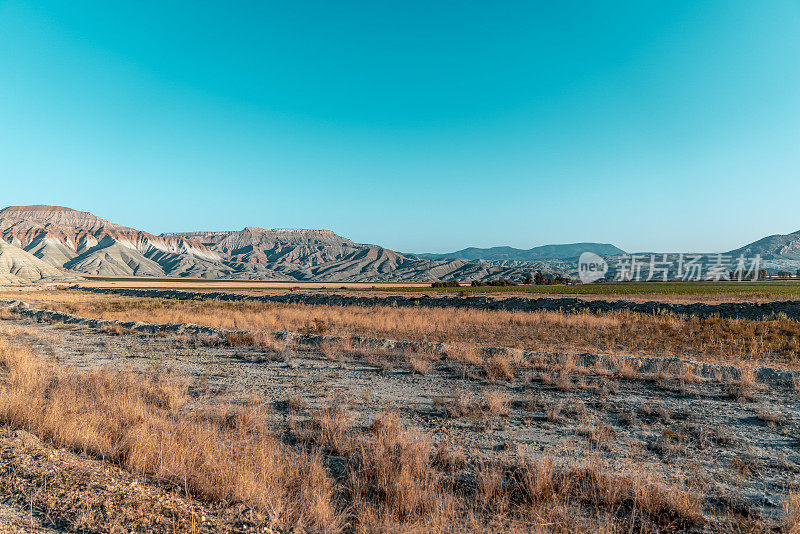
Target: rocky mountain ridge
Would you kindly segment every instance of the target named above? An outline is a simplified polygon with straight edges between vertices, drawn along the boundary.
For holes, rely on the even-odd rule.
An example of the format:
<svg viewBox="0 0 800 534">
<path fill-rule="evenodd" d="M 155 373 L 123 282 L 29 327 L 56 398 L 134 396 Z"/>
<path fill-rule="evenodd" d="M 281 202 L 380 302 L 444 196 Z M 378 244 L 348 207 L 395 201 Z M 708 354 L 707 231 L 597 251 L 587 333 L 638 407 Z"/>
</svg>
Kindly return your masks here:
<svg viewBox="0 0 800 534">
<path fill-rule="evenodd" d="M 584 252 L 591 252 L 603 256 L 612 256 L 626 253 L 623 250 L 611 244 L 593 243 L 580 243 L 547 245 L 526 249 L 519 249 L 507 246 L 484 248 L 469 247 L 465 249 L 449 253 L 434 254 L 426 253 L 414 254 L 418 257 L 426 259 L 453 259 L 480 260 L 496 262 L 529 262 L 553 260 L 575 260 Z"/>
<path fill-rule="evenodd" d="M 50 265 L 77 273 L 112 276 L 154 276 L 235 279 L 346 281 L 377 282 L 427 282 L 456 279 L 464 281 L 523 276 L 530 268 L 460 260 L 429 260 L 406 255 L 378 246 L 355 243 L 328 230 L 280 229 L 268 230 L 251 226 L 238 231 L 167 233 L 158 236 L 111 222 L 89 213 L 68 208 L 38 205 L 8 207 L 0 211 L 0 237 Z"/>
<path fill-rule="evenodd" d="M 244 228 L 238 231 L 185 232 L 156 235 L 108 221 L 93 214 L 62 207 L 36 205 L 10 207 L 0 210 L 0 239 L 19 250 L 6 256 L 19 258 L 22 251 L 47 265 L 74 273 L 95 275 L 205 278 L 209 279 L 300 280 L 363 282 L 430 282 L 448 280 L 464 282 L 502 278 L 518 279 L 538 270 L 546 274 L 576 275 L 576 258 L 581 252 L 590 251 L 610 259 L 624 252 L 611 244 L 585 243 L 550 245 L 523 250 L 510 247 L 470 248 L 450 254 L 404 254 L 376 245 L 356 243 L 329 230 Z M 761 254 L 770 270 L 800 266 L 800 237 L 799 233 L 770 236 L 728 254 Z M 37 269 L 45 273 L 38 263 L 30 272 L 35 279 Z M 32 263 L 29 258 L 15 260 L 17 267 L 22 263 Z M 51 271 L 41 277 L 55 276 Z"/>
</svg>

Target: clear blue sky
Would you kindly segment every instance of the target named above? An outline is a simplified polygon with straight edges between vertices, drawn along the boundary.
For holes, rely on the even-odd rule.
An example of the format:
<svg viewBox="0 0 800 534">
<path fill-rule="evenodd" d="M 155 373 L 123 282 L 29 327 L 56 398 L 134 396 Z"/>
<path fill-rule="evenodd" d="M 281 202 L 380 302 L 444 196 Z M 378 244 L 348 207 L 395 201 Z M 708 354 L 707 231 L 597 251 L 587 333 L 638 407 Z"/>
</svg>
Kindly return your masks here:
<svg viewBox="0 0 800 534">
<path fill-rule="evenodd" d="M 727 250 L 768 234 L 800 231 L 800 1 L 524 2 L 415 1 L 313 2 L 109 2 L 0 0 L 0 204 L 63 204 L 155 233 L 199 229 L 238 229 L 245 226 L 328 228 L 353 239 L 405 251 L 447 251 L 469 246 L 511 245 L 524 248 L 552 242 L 608 241 L 628 250 Z"/>
</svg>

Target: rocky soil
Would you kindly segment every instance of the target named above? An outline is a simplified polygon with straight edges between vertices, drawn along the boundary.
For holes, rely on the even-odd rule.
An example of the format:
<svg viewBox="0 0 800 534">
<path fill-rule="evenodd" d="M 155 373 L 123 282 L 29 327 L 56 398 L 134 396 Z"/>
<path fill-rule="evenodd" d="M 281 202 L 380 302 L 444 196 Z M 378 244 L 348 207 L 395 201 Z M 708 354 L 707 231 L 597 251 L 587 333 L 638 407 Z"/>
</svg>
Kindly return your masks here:
<svg viewBox="0 0 800 534">
<path fill-rule="evenodd" d="M 434 355 L 428 368 L 417 374 L 392 354 L 402 346 L 386 340 L 377 340 L 371 353 L 326 355 L 317 347 L 327 336 L 286 337 L 286 348 L 229 347 L 207 342 L 214 333 L 192 325 L 155 326 L 138 323 L 122 331 L 108 328 L 107 322 L 54 314 L 15 303 L 22 316 L 0 323 L 1 334 L 29 343 L 63 363 L 89 369 L 104 366 L 171 368 L 176 375 L 190 379 L 198 402 L 258 395 L 272 406 L 271 422 L 276 432 L 289 434 L 293 424 L 306 419 L 314 409 L 344 408 L 355 431 L 364 430 L 376 416 L 396 411 L 403 423 L 431 437 L 431 442 L 453 444 L 468 457 L 498 458 L 549 455 L 566 465 L 578 465 L 595 456 L 620 471 L 631 471 L 665 481 L 687 480 L 706 496 L 703 509 L 712 524 L 718 509 L 733 507 L 743 517 L 776 524 L 787 491 L 800 489 L 800 374 L 760 368 L 752 385 L 740 380 L 734 367 L 640 357 L 632 372 L 608 372 L 613 356 L 588 354 L 580 356 L 518 354 L 514 357 L 539 358 L 541 364 L 508 380 L 490 381 L 474 367 L 435 356 L 444 346 L 417 347 Z M 0 436 L 0 491 L 6 504 L 23 516 L 31 508 L 34 520 L 50 526 L 74 525 L 75 518 L 56 505 L 71 498 L 58 492 L 82 487 L 67 481 L 94 477 L 64 468 L 74 462 L 115 482 L 109 488 L 128 488 L 133 478 L 98 461 L 60 451 L 34 452 L 21 436 L 5 433 Z M 219 517 L 220 530 L 238 528 L 236 520 L 188 499 L 179 504 L 185 521 L 202 515 Z M 93 507 L 109 501 L 124 508 L 125 494 L 99 489 Z M 143 498 L 155 505 L 163 495 L 178 500 L 181 491 L 150 487 Z M 47 483 L 57 497 L 49 504 L 25 499 Z M 158 526 L 160 505 L 146 520 Z M 96 487 L 87 482 L 82 491 Z"/>
</svg>

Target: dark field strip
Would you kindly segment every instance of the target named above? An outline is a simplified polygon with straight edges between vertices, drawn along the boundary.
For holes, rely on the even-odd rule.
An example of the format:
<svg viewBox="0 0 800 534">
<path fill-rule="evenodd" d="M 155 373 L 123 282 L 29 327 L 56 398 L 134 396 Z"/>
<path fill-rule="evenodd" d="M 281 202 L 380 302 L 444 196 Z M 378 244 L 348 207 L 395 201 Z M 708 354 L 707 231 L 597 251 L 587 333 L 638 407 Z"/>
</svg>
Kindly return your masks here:
<svg viewBox="0 0 800 534">
<path fill-rule="evenodd" d="M 567 313 L 577 313 L 582 312 L 599 313 L 622 311 L 651 315 L 670 314 L 687 316 L 758 320 L 769 319 L 785 319 L 800 320 L 800 301 L 789 301 L 760 303 L 736 302 L 713 304 L 698 303 L 678 304 L 660 302 L 588 301 L 576 298 L 544 298 L 532 299 L 521 297 L 512 297 L 501 299 L 479 296 L 454 297 L 449 296 L 409 295 L 363 296 L 318 293 L 314 294 L 293 293 L 289 294 L 253 296 L 222 292 L 198 292 L 175 290 L 124 289 L 120 288 L 77 288 L 83 291 L 132 297 L 159 298 L 182 300 L 208 300 L 264 302 L 332 306 L 382 306 L 448 308 L 515 311 L 557 311 Z"/>
</svg>

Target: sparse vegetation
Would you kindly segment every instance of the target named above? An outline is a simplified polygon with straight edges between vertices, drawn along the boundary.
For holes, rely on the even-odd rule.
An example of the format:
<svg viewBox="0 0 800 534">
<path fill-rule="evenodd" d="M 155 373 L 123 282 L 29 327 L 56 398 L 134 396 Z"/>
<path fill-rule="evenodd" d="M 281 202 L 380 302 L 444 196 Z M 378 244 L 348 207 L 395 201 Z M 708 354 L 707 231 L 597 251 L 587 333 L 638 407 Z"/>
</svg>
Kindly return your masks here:
<svg viewBox="0 0 800 534">
<path fill-rule="evenodd" d="M 40 306 L 84 316 L 123 321 L 143 321 L 155 323 L 190 323 L 265 334 L 281 331 L 348 336 L 368 336 L 411 341 L 438 341 L 473 346 L 477 345 L 515 347 L 546 352 L 574 353 L 592 351 L 639 355 L 670 355 L 708 361 L 720 361 L 733 363 L 768 362 L 772 365 L 791 367 L 800 365 L 800 322 L 786 319 L 757 320 L 685 317 L 662 314 L 650 315 L 622 312 L 568 314 L 552 311 L 520 312 L 467 309 L 407 308 L 386 306 L 364 307 L 337 307 L 247 302 L 199 301 L 177 301 L 168 299 L 115 297 L 74 292 L 39 293 L 31 301 Z M 246 334 L 234 334 L 230 342 L 245 344 L 262 342 Z"/>
<path fill-rule="evenodd" d="M 513 286 L 490 286 L 486 284 L 477 284 L 460 289 L 472 292 L 514 292 L 575 295 L 657 295 L 665 297 L 695 296 L 693 297 L 714 296 L 729 299 L 746 298 L 784 298 L 789 297 L 800 298 L 800 282 L 787 280 L 763 280 L 763 275 L 759 275 L 760 281 L 680 282 L 608 282 L 588 284 L 578 284 L 569 286 L 540 284 Z M 383 287 L 375 289 L 379 291 L 400 292 L 429 292 L 431 288 L 407 287 Z M 437 288 L 438 291 L 452 291 L 447 288 Z"/>
<path fill-rule="evenodd" d="M 131 371 L 79 371 L 44 361 L 29 350 L 3 341 L 0 345 L 0 421 L 5 426 L 24 429 L 54 444 L 111 461 L 138 475 L 176 484 L 200 500 L 232 504 L 240 502 L 264 513 L 269 523 L 284 529 L 303 524 L 308 529 L 331 532 L 404 530 L 445 531 L 505 531 L 523 528 L 531 515 L 559 530 L 602 528 L 626 529 L 644 522 L 654 529 L 703 524 L 700 495 L 685 486 L 667 488 L 650 479 L 611 472 L 591 458 L 583 468 L 557 467 L 551 459 L 490 462 L 471 460 L 448 444 L 431 445 L 426 437 L 405 429 L 394 414 L 374 419 L 367 434 L 353 432 L 347 413 L 338 407 L 311 413 L 311 418 L 293 428 L 299 444 L 295 448 L 273 437 L 263 419 L 264 406 L 255 399 L 235 405 L 197 405 L 187 393 L 187 385 L 162 372 L 150 372 L 143 377 Z M 502 415 L 508 407 L 508 395 L 487 389 L 480 404 L 489 414 Z M 329 453 L 345 458 L 345 472 L 330 473 L 322 458 Z M 464 468 L 476 473 L 472 483 L 459 483 L 447 474 Z M 286 403 L 301 411 L 306 406 L 291 397 Z"/>
<path fill-rule="evenodd" d="M 754 432 L 791 436 L 798 416 L 793 403 L 798 376 L 759 368 L 757 362 L 780 362 L 790 368 L 794 322 L 778 316 L 762 321 L 699 319 L 668 314 L 525 312 L 459 309 L 311 306 L 212 301 L 174 301 L 64 292 L 31 294 L 36 303 L 86 316 L 153 323 L 192 323 L 229 328 L 221 334 L 199 328 L 167 333 L 135 332 L 122 325 L 29 324 L 12 313 L 1 314 L 0 338 L 26 340 L 44 347 L 60 346 L 62 337 L 99 336 L 94 354 L 123 356 L 112 368 L 80 370 L 62 366 L 15 344 L 2 345 L 25 356 L 0 358 L 0 426 L 27 430 L 48 442 L 121 466 L 148 483 L 180 488 L 181 496 L 221 509 L 239 504 L 270 527 L 337 532 L 404 531 L 582 531 L 791 530 L 793 496 L 769 501 L 784 513 L 761 516 L 765 504 L 736 496 L 737 489 L 767 479 L 771 493 L 787 491 L 773 485 L 798 469 L 783 437 L 773 462 L 753 440 Z M 191 372 L 178 376 L 163 369 L 169 361 Z M 732 361 L 740 365 L 722 366 L 686 361 L 693 360 Z M 154 343 L 153 356 L 146 356 L 136 345 Z M 643 357 L 648 354 L 680 356 L 672 359 Z M 161 363 L 157 370 L 145 368 L 147 361 Z M 126 347 L 139 355 L 126 360 Z"/>
</svg>

